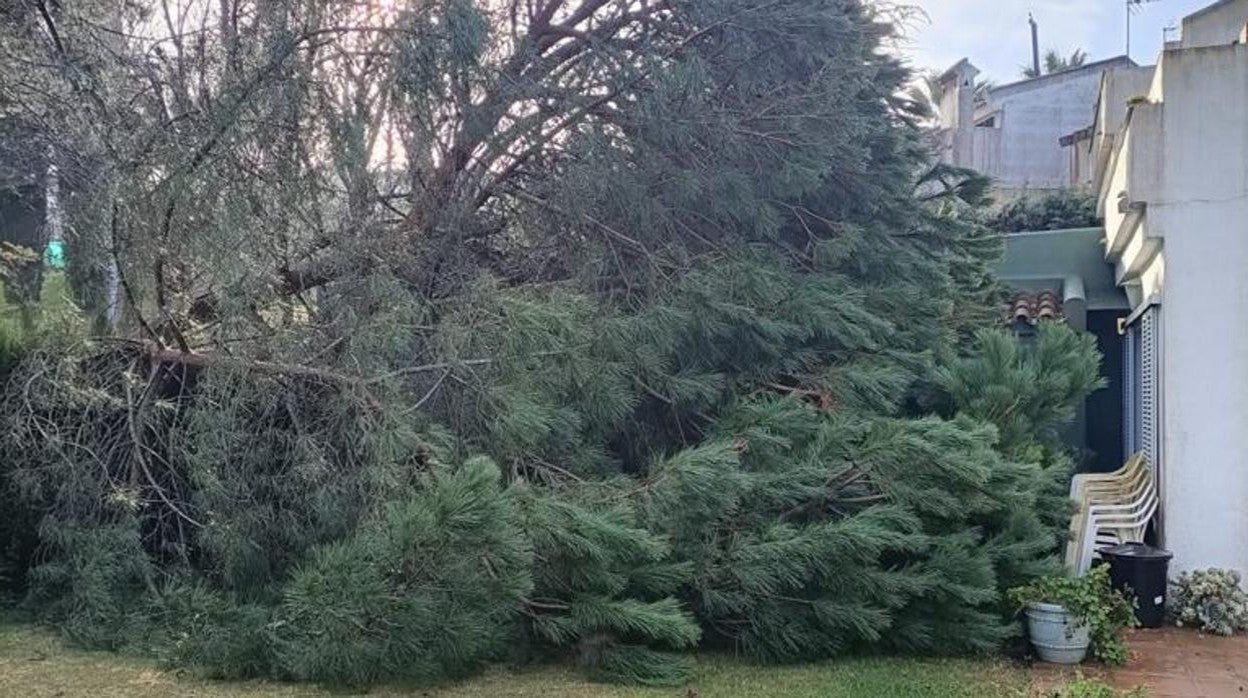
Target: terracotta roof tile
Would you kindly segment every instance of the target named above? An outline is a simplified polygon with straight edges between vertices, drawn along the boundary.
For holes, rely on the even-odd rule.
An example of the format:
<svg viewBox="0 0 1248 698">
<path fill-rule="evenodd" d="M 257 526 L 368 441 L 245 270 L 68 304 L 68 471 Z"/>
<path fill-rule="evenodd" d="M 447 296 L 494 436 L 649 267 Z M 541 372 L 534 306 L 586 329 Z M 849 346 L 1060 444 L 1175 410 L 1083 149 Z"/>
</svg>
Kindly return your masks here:
<svg viewBox="0 0 1248 698">
<path fill-rule="evenodd" d="M 1034 325 L 1041 321 L 1049 321 L 1060 322 L 1064 321 L 1061 299 L 1055 292 L 1046 290 L 1035 293 L 1021 292 L 1014 295 L 1006 306 L 1006 315 L 1005 320 L 1007 325 L 1015 325 L 1021 323 Z"/>
</svg>

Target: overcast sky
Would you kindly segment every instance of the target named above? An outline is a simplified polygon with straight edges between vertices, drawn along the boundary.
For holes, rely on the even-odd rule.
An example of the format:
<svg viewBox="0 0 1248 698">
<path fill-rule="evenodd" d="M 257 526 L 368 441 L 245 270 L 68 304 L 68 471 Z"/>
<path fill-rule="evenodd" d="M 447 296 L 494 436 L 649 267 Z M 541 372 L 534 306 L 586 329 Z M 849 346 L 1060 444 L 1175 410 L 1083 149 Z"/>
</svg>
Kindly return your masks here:
<svg viewBox="0 0 1248 698">
<path fill-rule="evenodd" d="M 1089 62 L 1121 55 L 1125 52 L 1125 24 L 1126 0 L 914 0 L 929 16 L 911 29 L 906 49 L 916 67 L 944 70 L 963 57 L 967 57 L 990 79 L 1000 83 L 1012 82 L 1020 77 L 1020 67 L 1030 62 L 1030 31 L 1027 19 L 1030 11 L 1038 21 L 1041 52 L 1053 47 L 1067 56 L 1078 47 L 1089 53 Z M 1177 25 L 1180 18 L 1214 2 L 1210 0 L 1155 0 L 1139 6 L 1132 16 L 1132 57 L 1140 64 L 1154 64 L 1162 43 L 1163 28 Z"/>
</svg>

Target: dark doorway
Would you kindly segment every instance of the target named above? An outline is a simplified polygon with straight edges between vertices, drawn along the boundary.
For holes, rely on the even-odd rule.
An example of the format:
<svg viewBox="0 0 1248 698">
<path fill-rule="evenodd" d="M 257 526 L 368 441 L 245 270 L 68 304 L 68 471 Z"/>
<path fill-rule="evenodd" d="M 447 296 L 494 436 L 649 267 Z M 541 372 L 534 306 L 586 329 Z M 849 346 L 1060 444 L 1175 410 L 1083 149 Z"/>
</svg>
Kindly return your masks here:
<svg viewBox="0 0 1248 698">
<path fill-rule="evenodd" d="M 1090 310 L 1087 314 L 1087 330 L 1095 335 L 1098 348 L 1102 355 L 1101 374 L 1106 382 L 1106 387 L 1092 394 L 1086 401 L 1086 445 L 1089 452 L 1084 464 L 1084 469 L 1093 472 L 1108 472 L 1118 469 L 1124 460 L 1123 445 L 1123 357 L 1122 339 L 1118 332 L 1118 320 L 1127 316 L 1127 310 Z"/>
</svg>

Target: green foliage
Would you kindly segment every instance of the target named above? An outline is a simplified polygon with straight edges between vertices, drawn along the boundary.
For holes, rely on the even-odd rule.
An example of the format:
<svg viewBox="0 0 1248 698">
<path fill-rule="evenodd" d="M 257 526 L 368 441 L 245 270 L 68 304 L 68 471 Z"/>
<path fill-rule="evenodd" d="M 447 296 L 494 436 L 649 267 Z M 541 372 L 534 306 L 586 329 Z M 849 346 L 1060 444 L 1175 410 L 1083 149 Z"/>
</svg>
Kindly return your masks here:
<svg viewBox="0 0 1248 698">
<path fill-rule="evenodd" d="M 1232 570 L 1210 568 L 1182 573 L 1171 582 L 1168 612 L 1179 627 L 1195 627 L 1203 631 L 1225 636 L 1230 636 L 1248 629 L 1248 595 L 1242 590 L 1240 573 Z"/>
<path fill-rule="evenodd" d="M 934 380 L 949 403 L 944 410 L 994 425 L 998 434 L 998 449 L 1012 462 L 1037 464 L 1030 489 L 1036 495 L 1028 510 L 1053 533 L 1055 544 L 1064 543 L 1071 507 L 1068 495 L 1069 479 L 1074 470 L 1073 460 L 1062 438 L 1062 429 L 1069 424 L 1088 395 L 1105 385 L 1100 375 L 1100 358 L 1093 336 L 1062 325 L 1043 325 L 1035 338 L 1024 342 L 1002 329 L 982 330 L 975 334 L 969 354 L 937 370 Z M 1025 554 L 1014 559 L 1023 563 L 1010 585 L 1046 571 L 1027 565 Z"/>
<path fill-rule="evenodd" d="M 694 562 L 694 580 L 688 593 L 711 638 L 765 659 L 786 661 L 825 656 L 874 645 L 924 651 L 984 651 L 996 648 L 1011 632 L 997 612 L 1003 586 L 1052 569 L 1053 533 L 1034 515 L 1039 468 L 1006 465 L 994 451 L 994 430 L 965 420 L 866 418 L 830 418 L 802 404 L 775 399 L 744 404 L 724 421 L 724 441 L 673 456 L 653 470 L 645 495 L 651 524 L 675 540 L 678 557 Z"/>
<path fill-rule="evenodd" d="M 267 379 L 221 367 L 197 377 L 196 402 L 172 422 L 161 416 L 178 403 L 141 405 L 168 456 L 157 464 L 188 489 L 182 514 L 198 523 L 169 553 L 139 552 L 185 581 L 159 592 L 141 609 L 168 638 L 166 659 L 217 676 L 274 675 L 360 685 L 389 678 L 426 679 L 459 674 L 503 653 L 518 636 L 523 654 L 572 658 L 602 680 L 670 684 L 686 674 L 673 652 L 699 642 L 737 648 L 763 660 L 796 661 L 871 649 L 954 652 L 994 650 L 1013 631 L 1002 615 L 1001 590 L 1051 570 L 1057 533 L 1039 510 L 1057 469 L 1027 458 L 1037 435 L 1057 427 L 1086 389 L 1087 343 L 1057 331 L 1025 349 L 986 334 L 953 364 L 924 349 L 938 339 L 952 356 L 951 303 L 922 300 L 922 314 L 902 323 L 890 317 L 919 297 L 852 261 L 878 231 L 865 228 L 821 248 L 818 271 L 795 269 L 771 255 L 752 253 L 697 269 L 647 305 L 623 312 L 579 294 L 481 287 L 440 320 L 430 341 L 447 360 L 443 373 L 482 381 L 482 390 L 453 390 L 436 374 L 408 386 L 379 381 L 371 397 L 347 387 Z M 1058 393 L 1026 402 L 1026 428 L 1011 427 L 973 387 L 985 370 L 1000 385 L 1044 385 Z M 945 400 L 956 414 L 915 418 L 912 390 L 941 362 Z M 959 286 L 914 251 L 884 259 L 952 292 Z M 379 325 L 376 345 L 366 332 L 351 339 L 375 353 L 409 340 Z M 78 507 L 88 492 L 53 490 L 51 499 Z M 503 473 L 480 458 L 448 469 L 476 450 L 508 465 Z M 423 409 L 406 420 L 402 406 L 417 398 Z M 376 409 L 377 394 L 398 409 Z"/>
<path fill-rule="evenodd" d="M 511 496 L 503 490 L 498 468 L 485 458 L 474 458 L 455 469 L 439 468 L 425 476 L 422 489 L 408 500 L 391 503 L 351 538 L 316 549 L 310 561 L 295 572 L 284 590 L 282 603 L 276 614 L 277 653 L 282 666 L 295 678 L 359 686 L 396 677 L 425 680 L 464 672 L 501 653 L 521 600 L 531 591 L 532 550 L 513 524 Z"/>
<path fill-rule="evenodd" d="M 687 678 L 687 662 L 663 651 L 692 647 L 700 637 L 700 628 L 671 595 L 687 579 L 690 565 L 673 560 L 669 543 L 637 526 L 637 516 L 629 500 L 607 489 L 577 487 L 554 496 L 526 487 L 519 494 L 519 525 L 533 544 L 535 560 L 541 561 L 533 569 L 534 589 L 522 608 L 530 635 L 559 654 L 570 654 L 598 678 L 611 681 L 669 686 Z"/>
<path fill-rule="evenodd" d="M 350 536 L 370 508 L 399 497 L 405 489 L 417 486 L 419 456 L 416 436 L 392 417 L 374 412 L 360 396 L 347 393 L 324 395 L 316 386 L 288 385 L 223 370 L 209 374 L 196 384 L 197 396 L 207 408 L 190 411 L 175 434 L 190 488 L 189 507 L 194 511 L 210 512 L 196 538 L 201 568 L 212 572 L 225 590 L 253 599 L 271 598 L 289 573 L 316 546 Z"/>
<path fill-rule="evenodd" d="M 22 362 L 40 353 L 78 345 L 85 335 L 81 313 L 67 297 L 64 274 L 46 273 L 42 275 L 43 287 L 39 304 L 19 306 L 9 303 L 0 286 L 0 400 L 24 399 L 21 395 L 4 390 L 12 374 L 19 373 Z M 33 564 L 39 540 L 38 531 L 42 511 L 29 498 L 14 470 L 19 458 L 8 450 L 11 446 L 0 440 L 0 501 L 4 502 L 4 513 L 0 517 L 0 601 L 26 592 L 28 568 Z M 6 243 L 0 246 L 0 278 L 6 277 L 5 270 L 11 264 L 29 262 L 29 250 L 16 250 Z"/>
<path fill-rule="evenodd" d="M 777 474 L 751 474 L 729 466 L 736 460 L 727 444 L 715 444 L 669 459 L 657 469 L 648 488 L 648 510 L 654 525 L 674 536 L 679 556 L 693 560 L 694 577 L 689 591 L 693 608 L 718 643 L 730 643 L 758 657 L 788 661 L 837 653 L 862 640 L 875 641 L 887 623 L 887 611 L 904 582 L 876 566 L 886 553 L 908 551 L 918 547 L 917 523 L 902 511 L 881 507 L 843 522 L 827 520 L 804 524 L 785 520 L 783 506 L 795 488 L 817 488 L 815 481 L 783 480 Z M 699 494 L 717 486 L 723 489 L 709 498 Z"/>
<path fill-rule="evenodd" d="M 1127 658 L 1127 649 L 1120 636 L 1123 629 L 1136 625 L 1133 604 L 1122 592 L 1113 588 L 1109 576 L 1108 565 L 1093 566 L 1083 577 L 1051 576 L 1038 579 L 1029 584 L 1009 590 L 1011 599 L 1021 606 L 1033 602 L 1056 604 L 1061 606 L 1087 626 L 1091 635 L 1093 655 L 1099 660 L 1108 664 L 1123 664 Z"/>
<path fill-rule="evenodd" d="M 1095 345 L 1095 337 L 1060 324 L 1044 324 L 1033 343 L 1022 343 L 1004 329 L 982 330 L 976 334 L 971 353 L 937 372 L 937 382 L 957 406 L 957 412 L 996 425 L 1003 448 L 1010 457 L 1024 459 L 1044 458 L 1043 450 L 1053 451 L 1059 449 L 1061 428 L 1073 419 L 1076 407 L 1092 392 L 1105 386 L 1100 374 L 1100 357 Z"/>
<path fill-rule="evenodd" d="M 1046 698 L 1147 698 L 1147 692 L 1141 687 L 1124 691 L 1120 691 L 1100 680 L 1085 677 L 1078 672 L 1076 680 L 1057 689 L 1045 694 Z"/>
<path fill-rule="evenodd" d="M 43 284 L 39 303 L 32 305 L 21 305 L 10 302 L 0 286 L 0 386 L 23 357 L 42 349 L 61 347 L 71 343 L 81 341 L 85 334 L 85 325 L 80 312 L 68 295 L 67 280 L 63 274 L 51 272 L 43 274 Z M 4 269 L 10 254 L 0 247 L 0 278 L 4 278 Z"/>
<path fill-rule="evenodd" d="M 203 581 L 175 581 L 165 588 L 144 615 L 155 629 L 146 646 L 168 666 L 192 669 L 210 679 L 239 679 L 281 673 L 274 655 L 276 625 L 272 622 L 272 608 L 242 601 L 213 589 Z"/>
<path fill-rule="evenodd" d="M 518 635 L 525 653 L 572 658 L 602 680 L 669 684 L 685 676 L 683 662 L 669 653 L 699 642 L 734 647 L 766 661 L 796 661 L 876 648 L 931 652 L 991 651 L 1013 632 L 1002 616 L 1001 590 L 1052 570 L 1056 533 L 1039 511 L 1056 469 L 1024 459 L 1035 436 L 1070 414 L 1068 401 L 1083 398 L 1086 342 L 1056 331 L 1025 350 L 1005 336 L 985 335 L 944 371 L 945 400 L 958 414 L 944 418 L 909 414 L 913 388 L 938 361 L 924 343 L 954 337 L 937 315 L 896 323 L 880 312 L 905 307 L 911 296 L 864 279 L 830 243 L 817 275 L 756 253 L 698 270 L 648 305 L 626 312 L 605 308 L 584 295 L 483 287 L 439 322 L 433 340 L 453 373 L 457 361 L 489 388 L 458 391 L 434 376 L 411 387 L 424 409 L 412 422 L 374 406 L 353 390 L 271 380 L 220 368 L 198 378 L 195 404 L 177 422 L 153 421 L 176 447 L 166 466 L 189 486 L 185 514 L 196 521 L 193 565 L 165 556 L 165 568 L 192 578 L 156 596 L 157 625 L 171 639 L 165 658 L 215 676 L 275 675 L 359 685 L 389 678 L 427 679 L 458 674 L 501 654 Z M 1013 429 L 970 387 L 984 369 L 1003 385 L 1041 384 L 1058 392 L 1026 403 L 1027 428 Z M 504 474 L 474 458 L 459 470 L 445 467 L 477 450 L 508 464 Z M 411 398 L 397 385 L 383 396 L 399 407 Z M 480 585 L 490 570 L 501 580 L 493 591 Z M 447 589 L 473 588 L 475 595 L 444 597 Z M 1006 448 L 1002 429 L 1021 443 Z"/>
<path fill-rule="evenodd" d="M 144 600 L 153 589 L 156 569 L 143 550 L 138 532 L 132 521 L 100 522 L 90 527 L 77 522 L 43 521 L 42 531 L 49 559 L 30 570 L 30 592 L 26 603 L 44 618 L 57 623 L 64 633 L 76 643 L 91 648 L 116 649 L 131 641 L 136 631 L 134 624 L 142 622 L 139 616 Z"/>
<path fill-rule="evenodd" d="M 1064 190 L 1060 192 L 1045 194 L 1036 198 L 1024 197 L 1004 205 L 994 214 L 983 221 L 985 225 L 993 230 L 1005 233 L 1099 227 L 1102 222 L 1097 213 L 1096 199 L 1093 195 Z"/>
<path fill-rule="evenodd" d="M 333 2 L 314 14 L 283 3 L 203 38 L 207 61 L 176 120 L 136 136 L 97 115 L 119 144 L 77 143 L 110 164 L 103 182 L 77 199 L 80 240 L 111 250 L 125 281 L 125 337 L 25 356 L 8 383 L 3 443 L 10 482 L 41 525 L 36 606 L 85 643 L 161 648 L 167 660 L 215 676 L 268 676 L 360 685 L 388 679 L 438 680 L 502 656 L 569 658 L 603 680 L 670 685 L 687 672 L 676 653 L 702 642 L 773 662 L 815 659 L 856 651 L 992 651 L 1010 634 L 1001 592 L 1053 568 L 1061 508 L 1048 506 L 1064 464 L 1049 441 L 1088 388 L 1089 344 L 1057 333 L 1026 349 L 974 332 L 996 318 L 993 266 L 1002 241 L 966 210 L 981 203 L 983 180 L 932 165 L 900 93 L 908 73 L 880 43 L 895 31 L 877 5 L 837 0 L 713 0 L 586 11 L 551 3 L 557 17 L 504 20 L 487 3 L 452 0 L 395 16 L 361 65 L 341 63 L 359 52 L 358 17 Z M 412 158 L 398 194 L 392 161 L 376 167 L 382 123 Z M 1024 385 L 1023 414 L 1003 410 L 999 393 Z M 186 78 L 135 56 L 171 84 Z M 339 99 L 348 66 L 358 99 Z M 124 84 L 131 66 L 109 65 Z"/>
</svg>

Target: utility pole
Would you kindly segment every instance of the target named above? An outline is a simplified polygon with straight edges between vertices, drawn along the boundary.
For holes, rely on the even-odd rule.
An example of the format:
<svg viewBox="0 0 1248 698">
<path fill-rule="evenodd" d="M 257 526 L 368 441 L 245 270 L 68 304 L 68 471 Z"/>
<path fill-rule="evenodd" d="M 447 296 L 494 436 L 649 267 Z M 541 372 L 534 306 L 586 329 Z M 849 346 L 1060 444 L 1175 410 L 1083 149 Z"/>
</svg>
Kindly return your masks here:
<svg viewBox="0 0 1248 698">
<path fill-rule="evenodd" d="M 1029 21 L 1031 33 L 1033 68 L 1035 76 L 1039 77 L 1041 74 L 1040 57 L 1038 37 L 1038 25 L 1031 13 L 1029 13 Z"/>
</svg>

